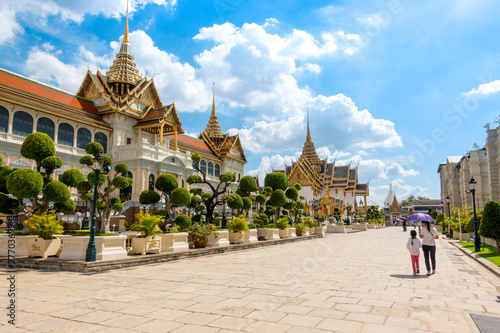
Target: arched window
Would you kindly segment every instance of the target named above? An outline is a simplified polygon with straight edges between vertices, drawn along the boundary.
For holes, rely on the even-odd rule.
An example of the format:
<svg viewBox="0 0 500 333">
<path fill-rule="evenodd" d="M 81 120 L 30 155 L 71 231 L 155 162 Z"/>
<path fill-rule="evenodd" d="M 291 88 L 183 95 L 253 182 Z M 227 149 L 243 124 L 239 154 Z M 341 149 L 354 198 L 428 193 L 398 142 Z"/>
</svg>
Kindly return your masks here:
<svg viewBox="0 0 500 333">
<path fill-rule="evenodd" d="M 9 113 L 7 109 L 5 107 L 1 106 L 0 107 L 0 132 L 7 132 L 8 128 L 9 117 Z"/>
<path fill-rule="evenodd" d="M 13 134 L 23 136 L 27 136 L 32 133 L 33 129 L 33 117 L 29 114 L 23 111 L 19 111 L 14 114 L 13 121 L 13 131 L 12 129 Z"/>
<path fill-rule="evenodd" d="M 201 160 L 200 164 L 200 168 L 203 173 L 206 173 L 207 169 L 206 171 L 206 161 L 202 160 Z"/>
<path fill-rule="evenodd" d="M 149 190 L 154 191 L 155 187 L 154 186 L 155 182 L 155 178 L 153 174 L 150 174 L 149 177 Z"/>
<path fill-rule="evenodd" d="M 184 180 L 182 178 L 182 186 L 184 189 L 185 185 Z"/>
<path fill-rule="evenodd" d="M 213 164 L 214 163 L 210 162 L 208 164 L 208 175 L 213 176 Z"/>
<path fill-rule="evenodd" d="M 127 201 L 131 200 L 132 192 L 132 186 L 129 187 L 124 189 L 121 189 L 120 192 L 120 198 L 122 202 L 122 203 Z M 133 179 L 132 174 L 130 171 L 126 173 L 128 174 L 123 174 L 123 176 L 126 176 Z"/>
<path fill-rule="evenodd" d="M 84 149 L 87 144 L 91 142 L 92 138 L 91 137 L 91 133 L 88 129 L 84 128 L 79 128 L 77 134 L 77 148 Z"/>
<path fill-rule="evenodd" d="M 50 136 L 53 140 L 54 138 L 55 126 L 53 121 L 48 118 L 44 117 L 42 117 L 38 119 L 37 126 L 37 132 L 41 132 L 46 134 Z"/>
<path fill-rule="evenodd" d="M 57 143 L 60 144 L 69 146 L 73 146 L 74 130 L 72 126 L 67 123 L 61 123 L 58 128 L 58 138 Z"/>
<path fill-rule="evenodd" d="M 104 150 L 104 153 L 107 153 L 107 137 L 104 133 L 98 132 L 95 134 L 94 141 L 99 143 L 103 146 Z"/>
<path fill-rule="evenodd" d="M 220 168 L 219 164 L 215 164 L 215 177 L 219 177 L 220 175 Z"/>
</svg>

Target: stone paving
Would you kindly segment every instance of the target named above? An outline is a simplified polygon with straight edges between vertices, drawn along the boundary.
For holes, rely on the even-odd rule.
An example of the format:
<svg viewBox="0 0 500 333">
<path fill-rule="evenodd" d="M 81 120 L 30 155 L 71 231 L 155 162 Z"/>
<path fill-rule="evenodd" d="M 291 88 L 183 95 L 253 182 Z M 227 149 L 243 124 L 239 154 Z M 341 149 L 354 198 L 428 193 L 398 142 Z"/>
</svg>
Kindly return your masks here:
<svg viewBox="0 0 500 333">
<path fill-rule="evenodd" d="M 437 259 L 437 274 L 428 277 L 424 275 L 413 277 L 410 265 L 410 257 L 405 247 L 409 233 L 403 233 L 400 228 L 392 227 L 350 234 L 327 234 L 326 238 L 157 264 L 91 274 L 21 270 L 17 271 L 16 326 L 7 324 L 6 307 L 9 303 L 6 270 L 0 270 L 0 316 L 0 332 L 197 332 L 341 332 L 479 332 L 468 313 L 473 313 L 500 317 L 500 279 L 444 240 L 438 240 Z M 421 271 L 426 271 L 421 257 Z"/>
</svg>

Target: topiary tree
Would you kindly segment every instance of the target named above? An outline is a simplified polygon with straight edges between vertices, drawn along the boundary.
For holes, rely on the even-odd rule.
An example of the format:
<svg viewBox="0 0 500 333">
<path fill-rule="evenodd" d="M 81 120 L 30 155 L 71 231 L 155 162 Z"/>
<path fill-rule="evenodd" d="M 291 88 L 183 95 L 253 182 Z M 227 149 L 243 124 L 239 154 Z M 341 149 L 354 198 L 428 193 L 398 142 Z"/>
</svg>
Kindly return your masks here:
<svg viewBox="0 0 500 333">
<path fill-rule="evenodd" d="M 269 193 L 270 189 L 273 192 L 270 194 L 269 205 L 276 208 L 276 218 L 279 219 L 280 208 L 286 204 L 286 196 L 284 191 L 288 188 L 288 177 L 284 173 L 280 172 L 274 172 L 266 175 L 264 183 L 265 189 Z"/>
<path fill-rule="evenodd" d="M 191 193 L 200 197 L 206 210 L 205 219 L 206 217 L 206 223 L 212 223 L 213 219 L 213 214 L 216 207 L 222 205 L 226 198 L 223 196 L 230 184 L 236 181 L 236 175 L 231 172 L 226 172 L 219 175 L 219 183 L 215 186 L 207 180 L 206 173 L 201 170 L 200 167 L 201 156 L 194 152 L 191 157 L 194 164 L 194 168 L 202 175 L 192 175 L 188 177 L 186 181 L 191 185 L 198 184 L 206 184 L 210 189 L 211 193 L 205 192 L 205 194 L 201 188 L 192 188 Z"/>
<path fill-rule="evenodd" d="M 481 223 L 478 231 L 483 237 L 492 238 L 496 243 L 498 253 L 500 254 L 500 203 L 493 201 L 488 201 L 485 205 L 483 211 Z"/>
<path fill-rule="evenodd" d="M 158 176 L 158 177 L 155 183 L 155 188 L 160 191 L 164 199 L 164 209 L 166 213 L 165 219 L 159 224 L 159 228 L 163 231 L 167 231 L 174 223 L 174 221 L 177 216 L 177 210 L 174 208 L 188 206 L 191 202 L 191 196 L 188 190 L 184 188 L 178 188 L 178 182 L 176 177 L 171 174 L 165 173 Z"/>
<path fill-rule="evenodd" d="M 55 156 L 55 147 L 51 137 L 44 133 L 36 132 L 27 136 L 21 147 L 21 156 L 35 161 L 35 170 L 26 169 L 22 169 L 14 171 L 9 167 L 5 166 L 0 167 L 0 192 L 4 193 L 0 196 L 1 206 L 0 208 L 1 212 L 21 216 L 28 217 L 32 214 L 41 214 L 52 210 L 51 204 L 64 207 L 68 211 L 74 211 L 74 202 L 70 199 L 71 195 L 67 186 L 63 183 L 57 180 L 52 179 L 53 172 L 63 166 L 63 162 L 60 158 Z M 23 202 L 24 199 L 28 199 L 31 203 L 30 210 Z M 45 173 L 42 175 L 42 168 Z"/>
<path fill-rule="evenodd" d="M 112 160 L 110 156 L 102 155 L 103 160 L 100 168 L 99 177 L 97 181 L 97 202 L 93 203 L 93 193 L 95 185 L 96 176 L 94 171 L 89 173 L 86 181 L 79 182 L 76 186 L 81 195 L 79 196 L 84 200 L 89 201 L 92 213 L 93 209 L 93 205 L 96 204 L 96 233 L 109 233 L 109 222 L 112 211 L 120 212 L 124 209 L 120 198 L 112 195 L 115 191 L 125 189 L 132 186 L 133 182 L 132 178 L 123 175 L 127 174 L 129 170 L 128 166 L 122 162 L 115 165 L 113 174 Z M 102 154 L 104 150 L 101 144 L 96 142 L 91 142 L 86 145 L 85 150 L 88 155 L 85 155 L 80 158 L 80 164 L 90 167 L 94 164 L 94 159 L 98 154 Z"/>
<path fill-rule="evenodd" d="M 175 222 L 176 225 L 179 226 L 182 231 L 186 230 L 191 226 L 192 222 L 191 218 L 187 215 L 183 214 L 181 214 L 176 217 Z"/>
<path fill-rule="evenodd" d="M 161 199 L 160 195 L 156 192 L 148 189 L 143 191 L 140 195 L 139 199 L 139 203 L 142 205 L 151 205 L 151 208 L 153 214 L 154 212 L 154 205 L 158 203 Z"/>
</svg>

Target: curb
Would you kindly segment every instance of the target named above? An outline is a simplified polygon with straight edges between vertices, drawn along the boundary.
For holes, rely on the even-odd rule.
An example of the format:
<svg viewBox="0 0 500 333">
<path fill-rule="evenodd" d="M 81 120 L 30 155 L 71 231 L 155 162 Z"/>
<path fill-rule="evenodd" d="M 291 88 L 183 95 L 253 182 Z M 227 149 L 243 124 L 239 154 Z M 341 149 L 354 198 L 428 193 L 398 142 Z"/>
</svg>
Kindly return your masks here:
<svg viewBox="0 0 500 333">
<path fill-rule="evenodd" d="M 471 258 L 473 259 L 487 269 L 498 277 L 500 278 L 500 267 L 492 263 L 486 259 L 480 256 L 466 248 L 458 244 L 458 241 L 449 241 L 449 243 L 453 245 Z"/>
<path fill-rule="evenodd" d="M 69 271 L 85 273 L 96 273 L 111 270 L 172 261 L 229 252 L 246 250 L 256 248 L 283 244 L 322 238 L 322 235 L 305 236 L 275 240 L 270 240 L 256 243 L 238 244 L 222 247 L 210 247 L 199 249 L 192 249 L 188 251 L 162 253 L 143 256 L 130 256 L 125 259 L 106 261 L 87 262 L 83 261 L 62 261 L 57 258 L 39 259 L 25 257 L 16 259 L 16 268 L 24 268 L 54 271 Z M 8 267 L 8 261 L 5 257 L 0 260 L 0 267 Z"/>
</svg>

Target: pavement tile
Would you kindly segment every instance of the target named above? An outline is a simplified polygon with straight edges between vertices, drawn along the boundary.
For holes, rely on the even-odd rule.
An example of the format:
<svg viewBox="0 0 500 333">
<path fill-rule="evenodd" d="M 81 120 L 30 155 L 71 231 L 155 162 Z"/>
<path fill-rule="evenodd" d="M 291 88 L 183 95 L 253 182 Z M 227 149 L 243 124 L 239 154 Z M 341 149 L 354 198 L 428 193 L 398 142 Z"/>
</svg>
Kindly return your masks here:
<svg viewBox="0 0 500 333">
<path fill-rule="evenodd" d="M 105 311 L 95 311 L 94 309 L 94 311 L 72 318 L 73 320 L 96 324 L 100 324 L 103 322 L 108 320 L 123 315 L 120 313 Z"/>
<path fill-rule="evenodd" d="M 156 311 L 147 314 L 144 316 L 150 318 L 154 319 L 169 320 L 174 320 L 181 317 L 185 316 L 191 313 L 190 311 L 181 310 L 169 309 L 160 309 Z"/>
<path fill-rule="evenodd" d="M 236 331 L 243 331 L 247 327 L 255 322 L 254 320 L 242 318 L 232 317 L 220 317 L 219 315 L 219 318 L 213 321 L 208 326 L 213 327 L 233 330 Z"/>
<path fill-rule="evenodd" d="M 364 313 L 349 313 L 345 318 L 346 320 L 350 320 L 363 322 L 367 323 L 382 324 L 385 322 L 386 318 L 385 316 L 376 315 Z"/>
<path fill-rule="evenodd" d="M 200 313 L 190 313 L 185 316 L 175 319 L 176 322 L 179 322 L 189 324 L 202 325 L 206 325 L 221 317 L 222 316 L 208 314 Z"/>
<path fill-rule="evenodd" d="M 351 304 L 338 304 L 335 306 L 335 310 L 350 312 L 367 313 L 371 311 L 372 307 L 367 305 Z"/>
<path fill-rule="evenodd" d="M 397 326 L 408 328 L 418 329 L 423 330 L 427 329 L 427 325 L 423 322 L 421 320 L 408 318 L 394 317 L 388 317 L 385 323 L 388 325 Z"/>
<path fill-rule="evenodd" d="M 225 306 L 227 307 L 222 307 L 216 310 L 211 312 L 212 314 L 216 314 L 224 316 L 229 316 L 242 317 L 248 314 L 254 310 L 250 308 L 238 307 Z"/>
<path fill-rule="evenodd" d="M 301 305 L 286 304 L 274 310 L 280 312 L 290 313 L 297 314 L 306 314 L 310 313 L 313 309 L 312 307 L 303 306 Z"/>
<path fill-rule="evenodd" d="M 133 328 L 134 331 L 147 332 L 169 332 L 184 325 L 185 324 L 170 321 L 155 319 L 154 319 L 150 321 L 139 325 L 134 327 Z"/>
<path fill-rule="evenodd" d="M 218 328 L 214 328 L 203 326 L 187 324 L 182 326 L 171 331 L 173 333 L 209 333 L 218 332 L 219 330 Z"/>
<path fill-rule="evenodd" d="M 32 330 L 36 332 L 51 332 L 64 327 L 74 324 L 75 323 L 69 320 L 57 318 L 52 318 L 52 319 L 41 321 L 43 322 L 37 322 L 27 325 L 23 325 L 26 329 Z"/>
<path fill-rule="evenodd" d="M 365 325 L 361 331 L 363 333 L 398 333 L 410 332 L 410 329 L 401 327 L 399 326 L 383 325 L 377 324 L 369 323 Z M 411 330 L 412 333 L 415 331 Z"/>
<path fill-rule="evenodd" d="M 279 321 L 279 323 L 292 325 L 293 326 L 297 326 L 314 327 L 320 322 L 324 319 L 320 317 L 315 317 L 311 315 L 310 315 L 288 314 L 288 315 Z"/>
<path fill-rule="evenodd" d="M 338 332 L 356 332 L 360 330 L 364 324 L 360 322 L 354 321 L 345 320 L 331 319 L 324 319 L 323 321 L 316 326 L 316 328 L 321 329 Z"/>
<path fill-rule="evenodd" d="M 285 313 L 272 311 L 265 311 L 257 310 L 250 313 L 243 317 L 246 318 L 251 319 L 259 321 L 266 321 L 277 322 L 288 314 Z"/>
<path fill-rule="evenodd" d="M 105 326 L 109 326 L 116 327 L 124 329 L 132 328 L 146 322 L 151 321 L 151 318 L 145 318 L 147 317 L 129 315 L 125 314 L 102 322 L 100 324 Z"/>
<path fill-rule="evenodd" d="M 260 321 L 251 324 L 243 328 L 243 331 L 248 332 L 253 332 L 257 333 L 264 332 L 270 332 L 275 333 L 288 332 L 292 327 L 292 326 L 284 324 L 269 322 L 264 321 Z"/>
</svg>

